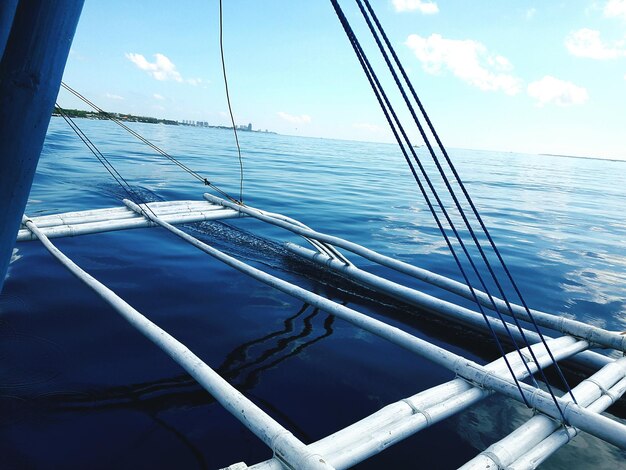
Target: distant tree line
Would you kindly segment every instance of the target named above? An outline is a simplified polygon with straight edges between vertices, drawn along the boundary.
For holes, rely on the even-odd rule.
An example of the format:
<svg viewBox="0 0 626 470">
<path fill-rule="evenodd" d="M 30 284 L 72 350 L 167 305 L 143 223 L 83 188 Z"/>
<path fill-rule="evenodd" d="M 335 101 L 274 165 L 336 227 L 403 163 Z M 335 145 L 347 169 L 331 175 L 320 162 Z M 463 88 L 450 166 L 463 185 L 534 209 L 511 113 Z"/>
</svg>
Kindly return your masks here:
<svg viewBox="0 0 626 470">
<path fill-rule="evenodd" d="M 72 118 L 84 118 L 105 120 L 110 118 L 107 116 L 112 116 L 120 121 L 137 122 L 157 124 L 160 123 L 170 125 L 179 125 L 178 121 L 172 120 L 153 118 L 155 117 L 138 116 L 126 114 L 107 112 L 88 111 L 82 110 L 61 108 L 55 107 L 52 114 L 54 116 L 61 116 L 61 110 L 66 115 Z"/>
</svg>

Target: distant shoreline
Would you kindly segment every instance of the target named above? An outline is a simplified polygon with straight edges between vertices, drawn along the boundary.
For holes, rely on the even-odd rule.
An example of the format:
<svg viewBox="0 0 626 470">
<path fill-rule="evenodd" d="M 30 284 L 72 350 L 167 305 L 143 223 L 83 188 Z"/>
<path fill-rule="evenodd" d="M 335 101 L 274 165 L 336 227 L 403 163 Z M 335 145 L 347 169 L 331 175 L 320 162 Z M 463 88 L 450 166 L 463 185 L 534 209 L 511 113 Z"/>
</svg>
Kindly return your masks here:
<svg viewBox="0 0 626 470">
<path fill-rule="evenodd" d="M 601 157 L 590 157 L 570 155 L 560 154 L 543 153 L 539 153 L 538 155 L 545 156 L 549 156 L 563 158 L 570 158 L 590 160 L 597 160 L 606 161 L 626 163 L 626 160 L 617 158 Z"/>
<path fill-rule="evenodd" d="M 139 122 L 144 123 L 206 128 L 228 130 L 232 130 L 232 126 L 223 126 L 211 125 L 207 122 L 199 121 L 182 121 L 162 119 L 151 117 L 141 116 L 137 116 L 130 114 L 99 112 L 62 108 L 65 114 L 72 118 L 83 118 L 99 120 L 107 120 L 109 115 L 120 121 L 129 122 Z M 535 155 L 563 158 L 571 158 L 626 163 L 626 159 L 622 159 L 613 157 L 582 156 L 548 153 L 539 153 L 535 154 L 524 152 L 505 150 L 468 149 L 463 150 L 496 152 Z M 287 136 L 350 142 L 360 142 L 390 145 L 397 145 L 392 142 L 385 142 L 363 141 L 328 137 L 306 136 L 302 136 L 287 134 L 281 134 Z M 277 132 L 251 128 L 251 123 L 246 126 L 242 125 L 237 126 L 237 130 L 243 132 L 251 132 L 265 134 L 279 135 Z M 51 116 L 62 117 L 55 107 Z M 414 147 L 421 147 L 420 144 Z"/>
<path fill-rule="evenodd" d="M 107 120 L 111 117 L 117 120 L 125 122 L 137 122 L 153 124 L 161 124 L 177 126 L 202 127 L 206 128 L 232 130 L 234 127 L 224 126 L 218 126 L 210 125 L 206 122 L 181 121 L 155 118 L 146 116 L 138 116 L 130 114 L 121 113 L 89 111 L 74 109 L 61 108 L 64 114 L 71 118 L 82 118 L 100 120 Z M 237 126 L 237 131 L 246 132 L 251 132 L 267 134 L 278 134 L 268 130 L 252 129 L 251 123 L 246 126 Z M 58 108 L 56 106 L 51 115 L 57 117 L 63 117 Z"/>
</svg>

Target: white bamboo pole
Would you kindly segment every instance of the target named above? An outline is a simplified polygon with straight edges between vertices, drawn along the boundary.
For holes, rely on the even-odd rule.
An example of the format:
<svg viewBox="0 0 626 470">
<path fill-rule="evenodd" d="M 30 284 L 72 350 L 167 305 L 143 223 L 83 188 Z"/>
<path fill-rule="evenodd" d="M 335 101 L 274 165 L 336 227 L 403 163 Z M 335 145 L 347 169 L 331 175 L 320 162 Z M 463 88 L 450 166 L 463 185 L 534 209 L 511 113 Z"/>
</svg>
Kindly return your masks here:
<svg viewBox="0 0 626 470">
<path fill-rule="evenodd" d="M 437 364 L 454 372 L 477 386 L 491 389 L 521 402 L 517 385 L 511 379 L 492 372 L 478 364 L 385 323 L 294 285 L 246 264 L 206 244 L 148 212 L 144 212 L 133 202 L 125 200 L 126 205 L 199 249 L 230 266 L 264 283 L 353 324 L 380 337 L 384 338 Z M 626 427 L 603 416 L 589 411 L 577 405 L 557 399 L 567 422 L 581 429 L 621 448 L 626 448 Z M 530 406 L 552 417 L 560 418 L 560 413 L 551 396 L 541 390 L 523 383 L 519 383 Z"/>
<path fill-rule="evenodd" d="M 347 265 L 353 265 L 350 261 L 333 246 L 317 240 L 304 236 L 302 237 L 311 244 L 321 253 L 327 253 L 332 258 L 337 259 Z M 281 214 L 260 210 L 259 211 L 265 215 L 286 222 L 303 229 L 311 230 L 311 228 L 299 221 L 290 217 Z"/>
<path fill-rule="evenodd" d="M 28 217 L 24 217 L 23 222 L 43 244 L 47 250 L 75 276 L 94 291 L 134 327 L 167 354 L 184 369 L 227 410 L 274 451 L 281 461 L 285 462 L 288 468 L 299 468 L 317 470 L 332 469 L 320 455 L 313 454 L 305 445 L 226 381 L 183 344 L 141 314 L 108 288 L 83 270 L 53 245 L 41 230 Z"/>
<path fill-rule="evenodd" d="M 36 217 L 32 217 L 32 219 L 40 229 L 51 226 L 60 225 L 67 225 L 108 220 L 113 220 L 138 217 L 135 213 L 124 206 L 118 207 L 61 213 Z M 141 204 L 142 207 L 147 206 L 159 216 L 179 212 L 192 212 L 214 210 L 224 207 L 211 204 L 206 201 L 193 201 L 163 201 Z"/>
<path fill-rule="evenodd" d="M 32 221 L 36 221 L 37 227 L 41 229 L 46 227 L 58 225 L 89 222 L 94 221 L 109 220 L 125 218 L 132 218 L 135 214 L 130 211 L 125 207 L 110 208 L 96 209 L 82 211 L 78 211 L 53 214 L 35 217 L 31 217 Z"/>
<path fill-rule="evenodd" d="M 399 417 L 392 421 L 373 428 L 367 433 L 361 433 L 359 429 L 346 428 L 309 446 L 312 450 L 323 454 L 335 468 L 349 468 L 396 443 L 468 407 L 492 393 L 488 390 L 470 386 L 466 381 L 466 387 L 460 388 L 448 396 L 439 395 L 439 390 L 422 392 L 403 401 L 405 416 Z M 558 356 L 557 360 L 568 357 L 584 349 L 589 344 L 584 341 L 578 341 L 568 337 L 550 340 L 550 349 Z M 513 366 L 517 377 L 523 378 L 529 375 L 516 352 L 506 355 Z M 502 358 L 484 367 L 496 373 L 505 375 L 509 372 Z M 537 357 L 542 367 L 548 365 L 551 360 L 544 347 L 541 352 L 537 352 Z M 533 362 L 528 366 L 533 372 L 537 371 L 537 366 Z M 444 385 L 450 386 L 461 379 L 457 379 Z M 533 349 L 540 349 L 540 344 L 533 345 Z M 528 354 L 527 348 L 523 353 Z"/>
<path fill-rule="evenodd" d="M 121 230 L 150 227 L 154 227 L 155 224 L 131 211 L 133 217 L 120 217 L 116 216 L 102 220 L 83 223 L 79 223 L 56 225 L 52 225 L 42 228 L 41 231 L 49 238 L 71 237 L 75 236 L 98 233 Z M 168 211 L 162 216 L 164 220 L 174 224 L 190 223 L 204 221 L 219 220 L 242 217 L 238 212 L 222 208 L 217 210 L 213 209 L 192 212 L 190 211 L 173 212 Z M 21 229 L 18 233 L 17 241 L 29 241 L 37 239 L 32 232 L 26 229 Z M 91 220 L 93 216 L 88 217 Z"/>
<path fill-rule="evenodd" d="M 383 255 L 359 245 L 341 238 L 302 228 L 263 214 L 260 210 L 245 206 L 241 206 L 206 193 L 203 196 L 210 202 L 221 205 L 251 216 L 271 224 L 282 227 L 295 233 L 327 243 L 350 251 L 372 261 L 445 289 L 469 299 L 473 300 L 469 287 L 462 283 Z M 609 331 L 574 320 L 534 310 L 530 310 L 537 324 L 559 332 L 575 336 L 597 344 L 601 346 L 626 352 L 626 335 Z M 515 317 L 524 320 L 530 320 L 524 308 L 518 305 L 512 305 L 512 312 Z M 486 293 L 474 290 L 481 304 L 489 308 L 494 309 Z M 502 300 L 498 299 L 495 302 L 497 309 L 506 314 L 511 313 Z"/>
<path fill-rule="evenodd" d="M 537 463 L 539 459 L 544 460 L 553 452 L 573 438 L 577 432 L 575 428 L 563 429 L 561 424 L 542 415 L 536 415 L 503 439 L 492 445 L 476 457 L 459 468 L 463 470 L 485 470 L 493 468 L 509 468 L 515 461 L 520 461 L 515 468 L 524 468 L 521 462 L 530 462 Z M 601 412 L 622 396 L 608 391 L 617 385 L 617 390 L 622 389 L 619 383 L 626 379 L 626 358 L 621 358 L 607 366 L 575 387 L 573 391 L 577 399 L 578 404 L 594 411 Z M 562 397 L 566 401 L 572 401 L 568 394 Z M 548 445 L 540 443 L 549 438 Z M 553 445 L 557 443 L 561 443 L 557 448 Z M 551 449 L 551 453 L 546 453 L 547 449 Z M 555 437 L 549 437 L 557 432 Z M 524 457 L 525 453 L 531 456 Z"/>
<path fill-rule="evenodd" d="M 569 427 L 565 428 L 561 427 L 547 438 L 527 453 L 511 464 L 508 469 L 512 470 L 535 469 L 551 455 L 572 439 L 578 434 L 578 430 L 574 427 Z M 607 393 L 588 407 L 591 411 L 600 412 L 607 408 L 619 398 L 626 393 L 626 378 L 616 383 Z"/>
<path fill-rule="evenodd" d="M 463 379 L 455 379 L 389 405 L 367 417 L 310 445 L 311 450 L 322 453 L 333 466 L 338 469 L 349 468 L 396 443 L 468 407 L 492 393 L 488 390 L 475 387 Z M 589 343 L 568 337 L 562 337 L 548 341 L 549 346 L 558 360 L 568 357 L 585 348 Z M 517 354 L 514 352 L 507 355 L 517 377 L 521 379 L 527 376 L 528 372 Z M 551 359 L 543 345 L 533 345 L 536 350 L 536 356 L 542 367 L 550 363 Z M 280 463 L 275 458 L 252 466 L 251 469 L 260 470 L 280 469 Z M 484 367 L 496 373 L 507 374 L 505 361 L 501 358 Z M 537 370 L 536 364 L 528 363 L 532 372 Z M 522 351 L 527 354 L 527 349 Z"/>
<path fill-rule="evenodd" d="M 405 302 L 445 318 L 453 318 L 463 324 L 484 332 L 488 332 L 488 328 L 482 315 L 474 311 L 393 282 L 365 271 L 353 265 L 347 266 L 322 254 L 313 251 L 287 241 L 284 246 L 290 251 L 306 259 L 334 270 L 353 280 Z M 571 359 L 571 361 L 583 366 L 600 369 L 614 360 L 608 357 L 592 351 L 585 351 Z M 490 322 L 495 333 L 504 338 L 508 338 L 508 334 L 503 324 L 498 318 L 490 317 Z M 534 331 L 523 329 L 524 334 L 530 342 L 540 342 L 540 336 Z M 507 323 L 510 332 L 514 337 L 516 341 L 523 341 L 523 337 L 514 324 Z"/>
<path fill-rule="evenodd" d="M 54 216 L 46 216 L 46 220 L 42 221 L 37 218 L 33 218 L 38 227 L 43 230 L 53 227 L 71 226 L 92 223 L 98 223 L 140 218 L 135 213 L 124 207 L 125 212 L 109 213 L 97 213 L 92 215 L 81 217 L 66 217 L 65 214 L 58 214 Z M 171 215 L 197 213 L 206 213 L 215 212 L 224 213 L 224 208 L 217 209 L 205 206 L 206 207 L 188 208 L 179 206 L 177 207 L 160 209 L 154 210 L 156 214 L 162 217 Z M 26 228 L 21 230 L 27 232 Z M 37 223 L 41 221 L 41 226 Z M 230 209 L 225 209 L 230 212 Z"/>
</svg>

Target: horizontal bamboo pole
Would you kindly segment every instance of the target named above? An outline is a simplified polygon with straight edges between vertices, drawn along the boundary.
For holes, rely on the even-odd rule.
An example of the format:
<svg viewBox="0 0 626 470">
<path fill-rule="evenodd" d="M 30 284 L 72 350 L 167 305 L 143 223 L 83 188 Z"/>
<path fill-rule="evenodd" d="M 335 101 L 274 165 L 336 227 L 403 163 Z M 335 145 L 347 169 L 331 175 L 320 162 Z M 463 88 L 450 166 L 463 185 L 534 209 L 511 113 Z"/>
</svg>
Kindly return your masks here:
<svg viewBox="0 0 626 470">
<path fill-rule="evenodd" d="M 289 242 L 284 245 L 288 250 L 297 255 L 333 270 L 377 291 L 382 292 L 392 297 L 430 312 L 444 318 L 453 318 L 463 324 L 485 333 L 489 331 L 482 315 L 474 311 L 393 282 L 365 271 L 353 265 L 347 266 L 322 254 L 310 250 Z M 590 367 L 597 370 L 612 362 L 611 358 L 592 351 L 585 351 L 570 360 L 583 367 Z M 490 317 L 490 323 L 496 334 L 503 338 L 509 338 L 505 327 L 499 319 Z M 507 322 L 507 327 L 516 340 L 523 342 L 523 338 L 517 327 Z M 540 336 L 534 331 L 523 329 L 527 339 L 532 342 L 540 342 Z"/>
<path fill-rule="evenodd" d="M 133 217 L 115 217 L 108 219 L 83 223 L 69 224 L 49 226 L 41 229 L 42 233 L 51 238 L 71 237 L 75 236 L 139 228 L 153 227 L 156 225 L 131 211 Z M 163 219 L 173 224 L 191 223 L 204 221 L 219 220 L 242 217 L 238 212 L 223 208 L 217 209 L 209 209 L 208 210 L 175 212 L 168 212 L 162 215 Z M 26 229 L 21 229 L 18 233 L 17 241 L 31 241 L 36 239 L 32 232 Z"/>
<path fill-rule="evenodd" d="M 259 210 L 246 206 L 241 206 L 209 194 L 204 193 L 205 199 L 215 204 L 219 204 L 266 222 L 284 228 L 300 235 L 316 239 L 335 246 L 352 252 L 372 261 L 450 291 L 467 298 L 473 299 L 470 289 L 464 284 L 459 282 L 386 256 L 344 239 L 311 230 L 303 229 L 294 225 L 263 214 Z M 574 320 L 534 310 L 530 310 L 537 324 L 556 331 L 581 338 L 604 347 L 626 352 L 626 335 L 609 331 Z M 517 318 L 524 320 L 530 320 L 524 308 L 520 306 L 512 305 L 512 314 Z M 474 290 L 481 304 L 488 308 L 494 309 L 486 293 Z M 506 314 L 511 313 L 502 300 L 497 299 L 495 304 L 499 311 Z"/>
<path fill-rule="evenodd" d="M 246 264 L 204 243 L 179 229 L 147 212 L 143 212 L 144 216 L 201 250 L 228 265 L 266 284 L 313 306 L 317 307 L 362 329 L 370 332 L 419 355 L 430 361 L 451 371 L 480 387 L 488 388 L 511 398 L 521 401 L 517 385 L 510 379 L 488 370 L 476 363 L 412 335 L 402 330 L 294 285 Z M 621 448 L 626 448 L 626 427 L 603 416 L 589 411 L 574 404 L 557 400 L 567 422 L 581 429 Z M 541 390 L 523 383 L 519 383 L 530 406 L 552 417 L 559 418 L 561 414 L 551 396 Z M 125 200 L 125 205 L 141 214 L 141 209 L 131 201 Z"/>
<path fill-rule="evenodd" d="M 522 462 L 532 462 L 533 466 L 527 468 L 535 468 L 535 464 L 548 458 L 550 454 L 566 443 L 577 434 L 576 428 L 563 429 L 560 423 L 538 414 L 519 427 L 509 435 L 491 446 L 461 467 L 460 470 L 485 470 L 493 468 L 509 468 L 514 462 L 519 461 L 514 468 L 524 468 Z M 573 391 L 580 405 L 597 412 L 603 411 L 621 396 L 624 391 L 617 395 L 615 392 L 622 389 L 620 382 L 626 379 L 626 358 L 621 358 L 607 366 L 575 387 Z M 566 402 L 571 400 L 568 394 L 562 397 Z M 545 439 L 549 439 L 548 444 L 541 444 Z M 617 390 L 611 391 L 617 384 Z M 551 453 L 545 453 L 549 447 Z M 557 447 L 553 446 L 557 443 L 561 444 Z M 556 437 L 550 437 L 557 432 Z"/>
<path fill-rule="evenodd" d="M 167 354 L 184 369 L 227 410 L 274 451 L 280 459 L 295 468 L 327 470 L 332 468 L 318 455 L 312 454 L 305 445 L 226 381 L 183 344 L 145 317 L 108 288 L 83 270 L 51 243 L 42 231 L 29 218 L 24 217 L 23 222 L 43 244 L 45 248 L 75 276 L 95 292 L 135 328 Z"/>
<path fill-rule="evenodd" d="M 36 217 L 32 217 L 32 219 L 40 229 L 47 227 L 58 225 L 70 225 L 84 223 L 137 217 L 138 215 L 124 206 L 119 207 L 87 210 L 48 215 Z M 140 204 L 140 206 L 153 210 L 157 215 L 161 216 L 172 213 L 181 212 L 191 212 L 215 210 L 223 207 L 211 204 L 206 201 L 193 201 L 171 201 L 155 202 L 144 204 Z"/>
</svg>

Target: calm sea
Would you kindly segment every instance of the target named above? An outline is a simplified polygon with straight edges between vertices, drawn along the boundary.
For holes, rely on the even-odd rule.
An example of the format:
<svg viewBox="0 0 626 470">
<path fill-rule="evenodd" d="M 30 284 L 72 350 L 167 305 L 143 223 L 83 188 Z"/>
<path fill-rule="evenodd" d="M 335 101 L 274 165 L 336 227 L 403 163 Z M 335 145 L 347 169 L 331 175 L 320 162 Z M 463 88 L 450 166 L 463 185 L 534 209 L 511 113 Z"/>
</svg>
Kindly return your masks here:
<svg viewBox="0 0 626 470">
<path fill-rule="evenodd" d="M 0 302 L 0 468 L 212 468 L 243 461 L 251 465 L 272 456 L 265 446 L 225 411 L 170 360 L 60 266 L 36 241 L 18 244 Z M 182 342 L 306 443 L 317 440 L 391 403 L 452 378 L 451 374 L 397 347 L 294 300 L 227 267 L 158 228 L 59 239 L 56 244 L 77 263 Z M 626 330 L 626 162 L 454 149 L 450 152 L 531 307 L 617 330 Z M 346 238 L 381 252 L 455 278 L 459 276 L 397 148 L 392 145 L 305 138 L 241 132 L 245 171 L 245 201 L 250 205 L 292 216 L 319 230 Z M 489 339 L 431 319 L 288 256 L 280 244 L 294 237 L 257 221 L 245 219 L 191 226 L 186 229 L 212 245 L 295 283 L 391 323 L 480 362 L 493 360 L 497 354 Z M 531 414 L 513 401 L 490 399 L 395 446 L 357 468 L 456 468 L 528 418 Z M 120 205 L 125 195 L 60 118 L 53 117 L 27 209 L 29 216 Z M 204 187 L 110 122 L 76 121 L 146 200 L 201 199 Z M 230 131 L 145 124 L 131 126 L 230 193 L 238 194 L 239 169 Z M 547 463 L 544 468 L 619 468 L 626 455 L 592 437 L 580 436 Z M 353 257 L 358 265 L 400 280 L 397 275 Z M 422 290 L 453 298 L 414 281 L 408 281 Z"/>
</svg>

